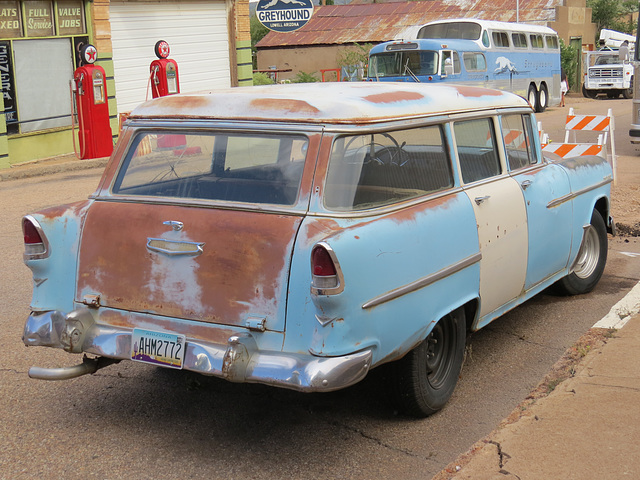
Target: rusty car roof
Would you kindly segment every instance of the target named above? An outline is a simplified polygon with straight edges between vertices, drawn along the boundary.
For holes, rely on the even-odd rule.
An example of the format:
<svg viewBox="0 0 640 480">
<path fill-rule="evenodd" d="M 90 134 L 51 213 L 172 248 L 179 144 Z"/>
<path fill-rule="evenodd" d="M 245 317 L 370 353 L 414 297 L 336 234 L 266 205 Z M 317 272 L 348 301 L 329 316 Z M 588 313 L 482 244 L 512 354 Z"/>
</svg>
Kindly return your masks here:
<svg viewBox="0 0 640 480">
<path fill-rule="evenodd" d="M 373 123 L 401 118 L 414 118 L 435 115 L 509 107 L 528 107 L 529 105 L 523 98 L 508 92 L 469 86 L 416 83 L 370 82 L 328 83 L 275 85 L 229 88 L 202 94 L 181 94 L 158 98 L 141 104 L 130 115 L 131 119 L 163 118 L 168 119 L 215 119 L 236 121 L 240 120 L 340 124 Z"/>
</svg>

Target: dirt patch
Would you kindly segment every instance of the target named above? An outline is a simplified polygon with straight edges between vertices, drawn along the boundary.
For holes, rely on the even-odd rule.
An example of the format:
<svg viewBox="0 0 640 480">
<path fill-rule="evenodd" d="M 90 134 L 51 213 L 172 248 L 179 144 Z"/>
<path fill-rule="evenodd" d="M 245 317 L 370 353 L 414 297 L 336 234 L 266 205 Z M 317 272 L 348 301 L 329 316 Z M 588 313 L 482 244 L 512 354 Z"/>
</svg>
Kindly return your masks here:
<svg viewBox="0 0 640 480">
<path fill-rule="evenodd" d="M 538 400 L 547 396 L 565 380 L 574 376 L 581 371 L 584 366 L 581 362 L 587 354 L 599 348 L 615 335 L 615 330 L 599 329 L 592 328 L 579 339 L 575 344 L 565 351 L 563 355 L 552 367 L 545 377 L 513 411 L 509 416 L 500 423 L 497 429 L 501 429 L 508 425 L 516 422 L 524 416 L 529 414 L 528 411 Z M 432 480 L 450 480 L 454 478 L 457 472 L 470 462 L 471 458 L 487 444 L 491 443 L 492 433 L 483 439 L 477 442 L 465 453 L 460 456 L 434 477 Z"/>
<path fill-rule="evenodd" d="M 615 221 L 618 233 L 623 236 L 640 236 L 640 185 L 632 184 L 619 184 L 612 187 L 611 202 L 611 213 Z"/>
</svg>

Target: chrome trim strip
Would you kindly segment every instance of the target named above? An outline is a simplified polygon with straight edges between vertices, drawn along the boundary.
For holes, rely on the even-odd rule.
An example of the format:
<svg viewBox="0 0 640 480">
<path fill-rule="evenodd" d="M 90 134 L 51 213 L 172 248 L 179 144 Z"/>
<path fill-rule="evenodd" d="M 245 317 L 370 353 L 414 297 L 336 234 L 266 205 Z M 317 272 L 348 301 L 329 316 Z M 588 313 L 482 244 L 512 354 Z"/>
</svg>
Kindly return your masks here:
<svg viewBox="0 0 640 480">
<path fill-rule="evenodd" d="M 606 177 L 599 183 L 592 186 L 588 187 L 582 189 L 563 196 L 551 201 L 547 204 L 547 208 L 553 208 L 561 204 L 571 200 L 576 197 L 594 190 L 611 183 L 613 178 L 610 175 Z"/>
<path fill-rule="evenodd" d="M 158 238 L 147 238 L 147 248 L 148 250 L 172 256 L 183 255 L 187 255 L 196 256 L 202 254 L 205 243 L 181 241 L 174 241 Z"/>
<path fill-rule="evenodd" d="M 467 267 L 480 261 L 483 255 L 479 252 L 452 265 L 432 274 L 404 286 L 397 288 L 377 297 L 376 297 L 362 305 L 362 309 L 368 309 L 397 298 L 434 283 Z"/>
</svg>

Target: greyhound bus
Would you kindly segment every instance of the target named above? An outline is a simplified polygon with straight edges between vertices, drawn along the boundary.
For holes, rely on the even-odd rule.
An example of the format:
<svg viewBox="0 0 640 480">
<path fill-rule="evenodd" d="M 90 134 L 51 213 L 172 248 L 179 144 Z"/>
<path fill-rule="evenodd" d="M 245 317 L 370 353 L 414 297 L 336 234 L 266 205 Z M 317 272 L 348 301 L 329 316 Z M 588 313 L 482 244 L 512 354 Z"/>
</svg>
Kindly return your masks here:
<svg viewBox="0 0 640 480">
<path fill-rule="evenodd" d="M 559 105 L 561 98 L 561 80 L 560 51 L 557 33 L 550 28 L 542 26 L 472 19 L 453 19 L 432 22 L 405 32 L 410 40 L 388 41 L 373 47 L 369 54 L 368 81 L 447 82 L 507 90 L 526 98 L 536 111 L 542 112 L 549 106 Z"/>
</svg>

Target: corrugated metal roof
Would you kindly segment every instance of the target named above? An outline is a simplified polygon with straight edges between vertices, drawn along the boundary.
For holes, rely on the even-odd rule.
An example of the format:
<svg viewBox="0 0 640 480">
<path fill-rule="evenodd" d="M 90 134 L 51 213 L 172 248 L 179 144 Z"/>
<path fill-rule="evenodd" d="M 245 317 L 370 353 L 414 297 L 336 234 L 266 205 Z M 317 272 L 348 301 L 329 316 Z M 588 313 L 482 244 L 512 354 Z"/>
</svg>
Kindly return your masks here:
<svg viewBox="0 0 640 480">
<path fill-rule="evenodd" d="M 365 0 L 354 0 L 350 5 L 317 6 L 310 21 L 303 27 L 295 32 L 281 33 L 271 31 L 257 44 L 258 48 L 293 46 L 326 45 L 357 43 L 377 43 L 399 38 L 410 27 L 427 23 L 434 20 L 452 18 L 474 18 L 512 22 L 516 22 L 516 8 L 518 0 L 437 0 L 367 4 L 357 2 Z M 519 19 L 521 23 L 543 24 L 555 20 L 555 7 L 562 4 L 562 0 L 519 0 Z"/>
</svg>

